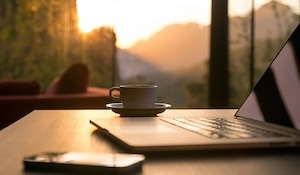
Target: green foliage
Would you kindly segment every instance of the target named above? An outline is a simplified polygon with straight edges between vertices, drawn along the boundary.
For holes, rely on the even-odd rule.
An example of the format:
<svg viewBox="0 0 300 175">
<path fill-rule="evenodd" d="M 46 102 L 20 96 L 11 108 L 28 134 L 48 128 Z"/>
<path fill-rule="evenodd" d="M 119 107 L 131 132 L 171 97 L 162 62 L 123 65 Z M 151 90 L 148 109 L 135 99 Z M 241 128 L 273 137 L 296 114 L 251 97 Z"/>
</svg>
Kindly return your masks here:
<svg viewBox="0 0 300 175">
<path fill-rule="evenodd" d="M 111 79 L 112 65 L 112 61 L 115 51 L 115 37 L 114 33 L 111 28 L 104 27 L 102 28 L 96 29 L 94 30 L 86 36 L 84 44 L 85 45 L 84 49 L 84 53 L 85 53 L 84 57 L 90 69 L 91 75 L 91 77 L 90 77 L 92 85 L 96 86 L 100 86 L 109 87 L 112 85 Z"/>
<path fill-rule="evenodd" d="M 70 65 L 77 62 L 83 62 L 87 64 L 91 70 L 91 84 L 95 86 L 107 86 L 110 81 L 111 56 L 112 52 L 111 47 L 114 43 L 115 39 L 110 28 L 102 28 L 93 32 L 87 36 L 79 32 L 77 25 L 76 0 L 68 0 L 64 1 L 56 0 L 2 0 L 0 4 L 0 80 L 9 79 L 34 79 L 40 82 L 43 91 L 54 78 L 60 74 Z"/>
</svg>

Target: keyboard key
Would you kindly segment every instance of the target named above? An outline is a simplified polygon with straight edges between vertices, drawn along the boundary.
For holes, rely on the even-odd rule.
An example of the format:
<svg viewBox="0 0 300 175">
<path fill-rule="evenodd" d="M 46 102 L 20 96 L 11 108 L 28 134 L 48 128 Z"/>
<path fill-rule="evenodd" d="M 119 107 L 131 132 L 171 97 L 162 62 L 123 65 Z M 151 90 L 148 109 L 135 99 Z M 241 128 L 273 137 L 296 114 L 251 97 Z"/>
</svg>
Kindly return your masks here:
<svg viewBox="0 0 300 175">
<path fill-rule="evenodd" d="M 286 136 L 279 133 L 272 132 L 267 130 L 265 130 L 251 126 L 236 120 L 229 120 L 222 118 L 211 119 L 205 118 L 164 118 L 162 120 L 174 125 L 193 132 L 209 138 L 216 139 L 223 139 L 252 138 L 254 137 L 259 138 L 271 137 L 275 136 L 277 137 Z"/>
</svg>

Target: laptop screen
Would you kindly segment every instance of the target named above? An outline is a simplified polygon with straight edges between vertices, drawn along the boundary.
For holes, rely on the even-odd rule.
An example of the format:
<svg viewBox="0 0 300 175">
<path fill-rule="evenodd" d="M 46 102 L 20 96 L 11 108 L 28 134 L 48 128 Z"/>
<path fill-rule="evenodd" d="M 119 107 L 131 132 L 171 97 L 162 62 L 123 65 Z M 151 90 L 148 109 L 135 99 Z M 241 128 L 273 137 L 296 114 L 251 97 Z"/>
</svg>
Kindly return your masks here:
<svg viewBox="0 0 300 175">
<path fill-rule="evenodd" d="M 257 83 L 253 89 L 236 114 L 236 116 L 254 119 L 255 120 L 263 121 L 300 129 L 300 26 L 298 26 L 278 54 L 271 64 Z"/>
</svg>

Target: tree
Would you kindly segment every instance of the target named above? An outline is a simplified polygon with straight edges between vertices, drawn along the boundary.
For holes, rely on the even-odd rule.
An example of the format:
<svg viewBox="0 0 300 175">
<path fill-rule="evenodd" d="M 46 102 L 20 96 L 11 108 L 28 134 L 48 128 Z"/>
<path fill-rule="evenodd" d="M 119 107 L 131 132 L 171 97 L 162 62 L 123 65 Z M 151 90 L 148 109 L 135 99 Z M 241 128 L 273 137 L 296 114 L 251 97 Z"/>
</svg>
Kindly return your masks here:
<svg viewBox="0 0 300 175">
<path fill-rule="evenodd" d="M 57 0 L 2 0 L 0 3 L 0 68 L 0 79 L 34 79 L 40 82 L 42 89 L 44 91 L 50 82 L 70 65 L 77 62 L 83 62 L 89 65 L 92 72 L 93 77 L 99 77 L 100 80 L 103 75 L 111 71 L 109 63 L 108 54 L 112 54 L 111 51 L 107 52 L 108 48 L 111 48 L 111 30 L 103 29 L 99 29 L 100 32 L 95 31 L 87 36 L 87 43 L 83 42 L 84 35 L 79 31 L 77 23 L 76 0 L 67 0 L 63 1 Z M 100 86 L 107 86 L 107 76 L 104 80 L 99 81 L 92 77 L 93 84 Z"/>
</svg>

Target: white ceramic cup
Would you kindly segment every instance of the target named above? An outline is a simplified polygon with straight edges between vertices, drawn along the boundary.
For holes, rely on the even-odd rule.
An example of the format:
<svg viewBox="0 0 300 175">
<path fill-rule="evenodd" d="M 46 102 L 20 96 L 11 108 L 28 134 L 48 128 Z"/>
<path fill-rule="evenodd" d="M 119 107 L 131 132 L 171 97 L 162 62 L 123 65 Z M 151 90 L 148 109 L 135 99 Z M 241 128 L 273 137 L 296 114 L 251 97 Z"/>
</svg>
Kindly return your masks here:
<svg viewBox="0 0 300 175">
<path fill-rule="evenodd" d="M 135 109 L 150 108 L 154 108 L 155 106 L 155 102 L 157 102 L 157 86 L 155 85 L 119 85 L 121 86 L 116 86 L 111 88 L 109 92 L 110 97 L 114 100 L 122 102 L 124 108 Z M 114 95 L 117 94 L 113 92 L 117 91 L 119 92 L 118 94 L 120 95 Z"/>
</svg>

